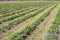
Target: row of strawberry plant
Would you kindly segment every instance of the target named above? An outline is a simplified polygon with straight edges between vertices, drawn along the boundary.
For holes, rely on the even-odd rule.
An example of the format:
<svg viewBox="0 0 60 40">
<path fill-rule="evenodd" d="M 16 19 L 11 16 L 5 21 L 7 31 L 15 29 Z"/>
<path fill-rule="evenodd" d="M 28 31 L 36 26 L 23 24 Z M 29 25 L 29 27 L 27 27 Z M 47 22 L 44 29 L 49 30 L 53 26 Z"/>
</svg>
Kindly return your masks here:
<svg viewBox="0 0 60 40">
<path fill-rule="evenodd" d="M 23 32 L 18 33 L 12 37 L 12 40 L 24 40 L 24 39 L 29 33 L 31 31 L 35 28 L 37 27 L 35 26 L 37 26 L 40 21 L 41 23 L 41 19 L 42 21 L 50 12 L 53 8 L 52 8 L 49 10 L 41 16 L 37 17 L 37 19 L 29 25 L 28 24 L 26 28 L 21 31 Z M 17 35 L 18 35 L 18 36 L 17 37 Z"/>
<path fill-rule="evenodd" d="M 1 15 L 11 12 L 15 10 L 19 10 L 15 8 L 16 9 L 11 8 L 11 9 L 4 8 L 6 9 L 3 8 L 1 9 L 0 10 L 0 15 Z"/>
<path fill-rule="evenodd" d="M 3 6 L 0 10 L 0 15 L 6 14 L 14 11 L 21 10 L 21 8 L 20 7 L 14 8 L 9 8 L 9 10 L 7 6 L 7 8 L 3 8 Z"/>
<path fill-rule="evenodd" d="M 55 20 L 47 33 L 50 34 L 46 36 L 46 40 L 58 40 L 58 36 L 59 30 L 58 32 L 58 27 L 60 23 L 60 10 L 59 8 L 58 13 Z"/>
<path fill-rule="evenodd" d="M 0 32 L 6 30 L 4 29 L 9 29 L 15 25 L 16 25 L 25 20 L 36 15 L 38 13 L 33 12 L 35 13 L 28 14 L 23 16 L 19 18 L 17 18 L 11 21 L 7 22 L 7 25 L 2 25 L 2 28 L 0 28 Z"/>
<path fill-rule="evenodd" d="M 11 20 L 15 18 L 19 17 L 28 13 L 34 11 L 38 8 L 40 8 L 38 7 L 36 8 L 34 8 L 30 10 L 20 13 L 9 16 L 4 17 L 0 19 L 0 24 L 3 22 L 5 22 L 9 20 Z M 9 18 L 8 19 L 8 17 L 9 17 Z"/>
<path fill-rule="evenodd" d="M 1 15 L 0 14 L 0 18 L 3 17 L 4 17 L 16 14 L 17 13 L 22 12 L 26 10 L 32 9 L 34 7 L 30 7 L 28 8 L 27 8 L 15 11 L 8 13 Z"/>
<path fill-rule="evenodd" d="M 23 16 L 19 18 L 17 18 L 14 20 L 8 22 L 7 25 L 4 26 L 3 24 L 1 28 L 0 26 L 0 32 L 6 31 L 6 29 L 11 29 L 11 26 L 12 28 L 15 24 L 16 25 L 25 20 L 38 14 L 38 12 L 42 12 L 40 11 L 44 10 L 44 8 L 40 9 L 39 9 L 33 12 Z"/>
<path fill-rule="evenodd" d="M 55 4 L 53 3 L 46 3 L 44 4 L 43 2 L 43 5 L 38 5 L 40 6 L 38 7 L 43 6 L 41 7 L 51 4 Z M 19 10 L 22 9 L 22 8 L 18 7 L 14 8 Z M 9 7 L 5 6 L 8 8 L 5 8 L 5 9 L 9 10 L 7 9 L 11 7 Z M 39 6 L 30 6 L 33 7 L 37 7 Z M 4 10 L 4 6 L 2 4 L 3 7 L 0 8 L 3 8 Z M 10 9 L 12 10 L 13 10 L 15 9 L 13 8 Z M 23 7 L 24 10 L 24 8 L 28 8 L 27 7 Z M 5 13 L 5 14 L 9 14 L 10 13 Z M 6 5 L 8 5 L 7 3 Z M 47 5 L 45 5 L 45 4 L 46 4 Z M 12 12 L 13 12 L 14 11 L 12 11 Z M 16 11 L 17 11 L 17 10 L 16 10 Z M 4 15 L 4 14 L 3 14 L 3 15 Z"/>
<path fill-rule="evenodd" d="M 14 14 L 15 15 L 8 16 L 1 18 L 0 19 L 0 23 L 4 22 L 15 19 L 16 18 L 20 17 L 29 13 L 34 11 L 38 9 L 39 8 L 32 8 L 34 9 L 27 10 L 23 12 Z"/>
<path fill-rule="evenodd" d="M 21 3 L 16 3 L 16 5 L 14 3 L 10 3 L 8 7 L 8 4 L 5 3 L 5 4 L 2 4 L 2 5 L 0 4 L 0 8 L 1 10 L 0 11 L 4 12 L 4 13 L 0 13 L 0 14 L 7 14 L 6 11 L 9 13 L 8 11 L 11 11 L 12 12 L 14 9 L 16 11 L 22 9 L 22 8 L 27 8 L 27 7 L 36 7 L 36 5 L 37 5 L 37 7 L 39 6 L 40 7 L 40 6 L 43 7 L 43 5 L 45 6 L 45 4 L 47 5 L 51 3 L 43 3 L 43 5 L 41 5 L 42 4 L 41 1 L 40 4 L 37 3 L 37 4 L 35 4 L 34 6 L 33 5 L 32 6 L 30 5 L 28 6 L 28 5 L 23 5 L 27 3 L 21 4 Z M 31 3 L 28 3 L 28 4 L 31 4 Z M 14 7 L 15 5 L 16 7 Z M 20 7 L 20 6 L 22 6 Z M 23 7 L 21 8 L 21 7 Z M 34 4 L 34 3 L 33 3 Z M 20 5 L 19 4 L 20 4 Z M 14 5 L 14 6 L 13 5 Z M 17 5 L 17 6 L 16 5 Z"/>
</svg>

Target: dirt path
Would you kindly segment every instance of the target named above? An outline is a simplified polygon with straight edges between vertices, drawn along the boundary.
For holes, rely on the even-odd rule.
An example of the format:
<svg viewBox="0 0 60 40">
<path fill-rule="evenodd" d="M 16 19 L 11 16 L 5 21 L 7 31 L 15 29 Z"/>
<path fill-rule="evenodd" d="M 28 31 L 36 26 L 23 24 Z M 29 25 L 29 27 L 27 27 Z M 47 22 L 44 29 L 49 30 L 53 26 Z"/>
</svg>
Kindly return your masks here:
<svg viewBox="0 0 60 40">
<path fill-rule="evenodd" d="M 55 19 L 55 17 L 60 6 L 59 4 L 54 10 L 50 12 L 50 14 L 42 23 L 38 25 L 36 29 L 31 33 L 32 34 L 28 36 L 25 40 L 44 40 L 45 37 L 44 37 L 46 33 L 49 29 Z"/>
<path fill-rule="evenodd" d="M 42 12 L 34 17 L 33 17 L 29 19 L 28 19 L 17 26 L 13 28 L 12 29 L 7 31 L 7 32 L 1 34 L 0 36 L 0 40 L 9 40 L 9 37 L 13 35 L 19 33 L 17 32 L 21 32 L 25 27 L 26 29 L 27 25 L 31 24 L 31 23 L 35 21 L 33 20 L 35 20 L 40 16 L 41 16 L 46 13 L 49 9 L 53 7 L 52 5 L 51 7 L 50 7 L 46 9 Z"/>
</svg>

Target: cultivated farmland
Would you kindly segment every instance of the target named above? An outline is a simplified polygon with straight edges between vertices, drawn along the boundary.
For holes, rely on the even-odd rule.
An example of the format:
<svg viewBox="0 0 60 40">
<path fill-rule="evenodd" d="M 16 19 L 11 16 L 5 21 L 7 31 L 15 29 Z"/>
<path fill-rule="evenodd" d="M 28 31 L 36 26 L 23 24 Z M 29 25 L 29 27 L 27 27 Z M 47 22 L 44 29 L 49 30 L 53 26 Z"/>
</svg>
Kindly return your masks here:
<svg viewBox="0 0 60 40">
<path fill-rule="evenodd" d="M 58 2 L 15 2 L 17 3 L 13 2 L 15 3 L 11 2 L 12 3 L 8 2 L 4 2 L 6 3 L 1 2 L 0 5 L 0 40 L 60 40 L 60 3 Z"/>
</svg>

